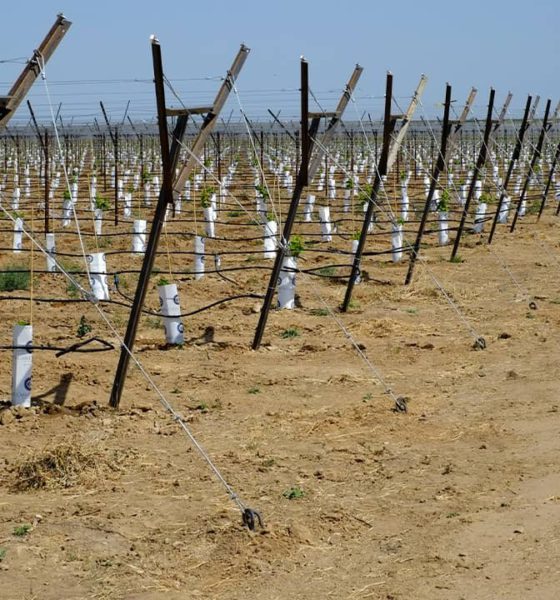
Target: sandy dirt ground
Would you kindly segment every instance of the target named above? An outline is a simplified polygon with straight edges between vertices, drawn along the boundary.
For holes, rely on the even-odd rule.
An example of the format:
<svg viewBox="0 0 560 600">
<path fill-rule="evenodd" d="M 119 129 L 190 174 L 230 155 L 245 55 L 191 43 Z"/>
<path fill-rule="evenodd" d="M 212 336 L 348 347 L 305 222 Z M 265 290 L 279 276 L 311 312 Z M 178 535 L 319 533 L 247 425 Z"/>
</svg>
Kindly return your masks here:
<svg viewBox="0 0 560 600">
<path fill-rule="evenodd" d="M 104 600 L 245 599 L 552 600 L 560 596 L 559 358 L 560 322 L 560 247 L 557 220 L 548 215 L 537 225 L 529 215 L 513 236 L 500 229 L 490 251 L 476 236 L 466 236 L 459 264 L 448 262 L 450 247 L 429 249 L 411 287 L 402 286 L 407 264 L 392 264 L 389 256 L 364 261 L 369 278 L 357 287 L 350 312 L 336 315 L 393 392 L 408 399 L 408 413 L 393 412 L 394 401 L 321 302 L 338 307 L 345 291 L 342 284 L 297 276 L 301 309 L 272 312 L 261 350 L 249 350 L 258 315 L 254 300 L 240 300 L 185 319 L 186 344 L 181 348 L 164 348 L 161 325 L 156 317 L 143 318 L 136 346 L 137 356 L 245 504 L 261 512 L 265 526 L 252 533 L 242 526 L 239 510 L 178 425 L 170 419 L 141 373 L 132 368 L 119 411 L 107 407 L 118 352 L 56 356 L 51 352 L 34 353 L 34 409 L 9 410 L 11 354 L 4 351 L 0 393 L 5 402 L 0 417 L 0 598 L 7 600 Z M 93 334 L 119 344 L 91 305 L 36 304 L 33 317 L 36 342 L 69 344 L 82 313 L 93 326 Z M 233 292 L 230 283 L 213 276 L 179 282 L 184 305 L 193 309 Z M 1 339 L 10 344 L 11 324 L 29 312 L 29 302 L 4 302 Z M 233 275 L 244 291 L 263 292 L 267 272 Z M 67 284 L 37 275 L 35 294 L 58 296 Z M 126 321 L 126 308 L 110 305 L 103 308 L 122 334 Z M 432 275 L 444 286 L 468 324 L 468 328 L 438 290 Z M 328 264 L 329 256 L 316 253 L 300 260 L 300 266 Z M 44 480 L 30 479 L 29 467 L 43 459 Z M 473 334 L 486 338 L 486 350 L 473 350 Z M 53 389 L 67 376 L 67 394 Z M 155 290 L 151 289 L 147 305 L 158 306 Z M 527 307 L 533 298 L 538 310 Z"/>
</svg>

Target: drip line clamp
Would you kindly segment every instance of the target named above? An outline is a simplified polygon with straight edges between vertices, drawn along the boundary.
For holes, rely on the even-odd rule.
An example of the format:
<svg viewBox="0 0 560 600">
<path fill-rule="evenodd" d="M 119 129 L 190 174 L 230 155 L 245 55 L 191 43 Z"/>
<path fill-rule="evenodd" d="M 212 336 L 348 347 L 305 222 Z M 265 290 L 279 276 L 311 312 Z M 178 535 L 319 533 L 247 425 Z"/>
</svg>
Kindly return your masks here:
<svg viewBox="0 0 560 600">
<path fill-rule="evenodd" d="M 92 352 L 99 352 L 107 350 L 112 350 L 115 348 L 113 344 L 102 339 L 98 337 L 92 337 L 87 340 L 74 344 L 62 350 L 58 351 L 55 355 L 57 358 L 66 354 L 77 351 Z M 99 342 L 102 347 L 98 349 L 80 350 L 81 348 L 93 342 Z"/>
</svg>

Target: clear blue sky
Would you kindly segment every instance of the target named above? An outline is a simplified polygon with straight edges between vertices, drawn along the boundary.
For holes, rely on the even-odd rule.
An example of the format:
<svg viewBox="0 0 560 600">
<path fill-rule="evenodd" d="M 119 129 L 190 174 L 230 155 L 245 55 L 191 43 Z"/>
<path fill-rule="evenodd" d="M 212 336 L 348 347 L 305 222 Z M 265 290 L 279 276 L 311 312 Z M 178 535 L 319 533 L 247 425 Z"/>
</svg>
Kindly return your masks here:
<svg viewBox="0 0 560 600">
<path fill-rule="evenodd" d="M 385 71 L 393 71 L 396 95 L 405 103 L 423 71 L 430 77 L 424 98 L 425 115 L 439 114 L 446 80 L 453 85 L 455 98 L 462 103 L 471 84 L 479 88 L 478 112 L 482 114 L 491 84 L 497 89 L 497 102 L 502 102 L 508 90 L 513 91 L 512 113 L 519 116 L 528 93 L 552 98 L 554 107 L 560 95 L 560 0 L 472 0 L 468 2 L 433 0 L 403 0 L 396 2 L 322 0 L 318 1 L 215 0 L 208 2 L 181 0 L 65 0 L 21 0 L 3 8 L 0 60 L 25 56 L 38 44 L 60 11 L 74 23 L 46 69 L 53 103 L 63 102 L 63 117 L 91 121 L 95 115 L 100 119 L 99 100 L 103 100 L 115 120 L 121 117 L 129 98 L 133 118 L 151 118 L 155 112 L 152 82 L 129 80 L 152 78 L 149 35 L 155 33 L 161 41 L 166 75 L 171 79 L 186 105 L 203 104 L 212 97 L 218 82 L 201 78 L 223 76 L 242 41 L 252 49 L 238 83 L 240 98 L 250 117 L 266 116 L 266 108 L 282 109 L 282 118 L 298 117 L 299 56 L 303 54 L 310 62 L 310 85 L 326 109 L 330 108 L 357 61 L 365 67 L 357 94 L 357 110 L 349 106 L 347 120 L 366 110 L 376 118 L 381 116 Z M 0 63 L 0 93 L 6 93 L 21 64 Z M 43 84 L 37 82 L 30 97 L 40 117 L 47 116 L 47 107 Z M 15 122 L 27 122 L 29 113 L 23 105 Z M 176 104 L 168 93 L 168 104 Z M 227 111 L 237 105 L 231 101 Z"/>
</svg>

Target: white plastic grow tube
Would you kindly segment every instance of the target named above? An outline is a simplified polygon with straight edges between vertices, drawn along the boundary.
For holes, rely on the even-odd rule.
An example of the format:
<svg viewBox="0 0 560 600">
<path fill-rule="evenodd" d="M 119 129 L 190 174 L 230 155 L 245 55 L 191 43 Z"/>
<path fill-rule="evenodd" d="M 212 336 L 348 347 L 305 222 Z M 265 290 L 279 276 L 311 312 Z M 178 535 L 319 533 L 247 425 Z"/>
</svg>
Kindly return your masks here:
<svg viewBox="0 0 560 600">
<path fill-rule="evenodd" d="M 503 199 L 501 207 L 499 213 L 497 222 L 501 224 L 507 223 L 509 215 L 509 211 L 511 203 L 511 199 L 509 195 L 505 195 Z"/>
<path fill-rule="evenodd" d="M 345 189 L 344 191 L 343 206 L 343 212 L 347 214 L 350 210 L 351 204 L 351 198 L 352 190 L 350 189 Z"/>
<path fill-rule="evenodd" d="M 21 195 L 20 189 L 19 187 L 15 187 L 13 191 L 12 197 L 12 201 L 11 206 L 13 210 L 18 210 L 19 208 L 20 199 Z"/>
<path fill-rule="evenodd" d="M 165 334 L 167 343 L 172 344 L 179 345 L 184 343 L 184 328 L 180 316 L 180 303 L 176 284 L 167 284 L 158 286 L 158 292 L 160 300 L 161 313 L 163 318 Z"/>
<path fill-rule="evenodd" d="M 145 207 L 146 206 L 150 206 L 151 204 L 151 185 L 149 181 L 146 181 L 144 185 L 143 202 Z"/>
<path fill-rule="evenodd" d="M 13 253 L 21 253 L 22 248 L 23 226 L 23 218 L 17 217 L 14 222 L 13 237 Z"/>
<path fill-rule="evenodd" d="M 278 286 L 278 309 L 294 309 L 295 305 L 296 274 L 297 262 L 295 257 L 289 256 L 285 256 L 283 260 L 282 266 L 279 277 Z"/>
<path fill-rule="evenodd" d="M 400 218 L 404 221 L 408 221 L 409 205 L 409 199 L 407 189 L 403 187 L 401 196 L 400 207 Z"/>
<path fill-rule="evenodd" d="M 94 228 L 96 235 L 101 235 L 102 233 L 103 217 L 103 210 L 97 207 L 94 211 Z"/>
<path fill-rule="evenodd" d="M 105 254 L 101 252 L 88 255 L 87 259 L 89 264 L 90 278 L 90 284 L 94 297 L 99 300 L 110 300 L 107 282 L 106 267 L 106 261 Z"/>
<path fill-rule="evenodd" d="M 204 275 L 205 271 L 205 238 L 200 236 L 194 236 L 194 269 L 195 279 L 197 280 L 201 279 Z"/>
<path fill-rule="evenodd" d="M 449 229 L 448 222 L 449 216 L 447 211 L 438 211 L 438 241 L 439 245 L 447 245 L 449 242 Z"/>
<path fill-rule="evenodd" d="M 487 203 L 479 203 L 476 208 L 473 228 L 473 232 L 479 234 L 483 232 L 484 226 L 484 220 L 486 212 L 487 207 Z"/>
<path fill-rule="evenodd" d="M 144 253 L 146 248 L 146 237 L 147 221 L 143 219 L 138 219 L 133 222 L 132 252 L 137 254 Z"/>
<path fill-rule="evenodd" d="M 322 240 L 328 242 L 332 241 L 332 224 L 330 220 L 330 207 L 326 206 L 322 206 L 318 209 L 322 235 Z"/>
<path fill-rule="evenodd" d="M 276 221 L 270 219 L 264 226 L 264 236 L 263 240 L 264 246 L 264 250 L 263 255 L 265 259 L 274 259 L 276 255 L 277 239 L 278 225 Z"/>
<path fill-rule="evenodd" d="M 307 199 L 307 201 L 304 210 L 304 221 L 307 222 L 311 222 L 312 220 L 313 210 L 315 202 L 315 195 L 311 194 L 308 194 Z"/>
<path fill-rule="evenodd" d="M 125 192 L 124 195 L 124 201 L 123 216 L 126 218 L 130 218 L 132 213 L 132 193 L 130 192 Z"/>
<path fill-rule="evenodd" d="M 396 263 L 401 261 L 403 256 L 403 225 L 399 223 L 393 223 L 392 226 L 391 242 L 392 250 L 392 261 Z"/>
<path fill-rule="evenodd" d="M 205 233 L 207 237 L 214 238 L 215 236 L 215 212 L 213 206 L 209 206 L 204 208 L 204 215 Z"/>
<path fill-rule="evenodd" d="M 32 367 L 32 350 L 25 348 L 18 349 L 14 348 L 13 352 L 12 375 L 12 405 L 27 407 L 31 407 Z M 23 325 L 15 324 L 13 331 L 13 346 L 31 346 L 33 329 L 31 325 Z"/>
<path fill-rule="evenodd" d="M 57 267 L 54 257 L 55 253 L 56 255 L 55 235 L 54 233 L 46 233 L 45 238 L 45 249 L 47 253 L 46 260 L 46 267 L 48 272 L 57 272 Z"/>
</svg>

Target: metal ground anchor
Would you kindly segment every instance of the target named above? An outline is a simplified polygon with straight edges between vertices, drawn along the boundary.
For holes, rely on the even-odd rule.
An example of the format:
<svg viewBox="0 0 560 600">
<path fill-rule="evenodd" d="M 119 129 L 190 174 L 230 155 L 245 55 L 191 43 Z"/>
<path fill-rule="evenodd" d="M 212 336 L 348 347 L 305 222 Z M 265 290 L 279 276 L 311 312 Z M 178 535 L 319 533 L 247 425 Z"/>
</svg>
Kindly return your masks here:
<svg viewBox="0 0 560 600">
<path fill-rule="evenodd" d="M 257 520 L 259 525 L 263 530 L 264 526 L 260 513 L 254 510 L 246 507 L 242 513 L 242 519 L 243 525 L 248 527 L 248 530 L 255 531 L 256 521 Z"/>
<path fill-rule="evenodd" d="M 476 339 L 472 347 L 476 350 L 484 350 L 487 346 L 486 342 L 484 337 L 481 336 Z"/>
</svg>

